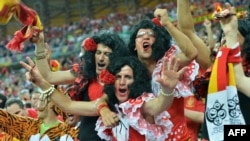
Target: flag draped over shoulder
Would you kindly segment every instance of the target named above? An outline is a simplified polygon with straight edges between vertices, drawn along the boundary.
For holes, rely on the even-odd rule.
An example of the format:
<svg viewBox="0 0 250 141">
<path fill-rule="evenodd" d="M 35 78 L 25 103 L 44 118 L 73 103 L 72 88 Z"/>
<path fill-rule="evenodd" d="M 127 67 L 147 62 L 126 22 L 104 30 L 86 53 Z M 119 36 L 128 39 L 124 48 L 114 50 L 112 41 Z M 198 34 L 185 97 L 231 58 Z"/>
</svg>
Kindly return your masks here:
<svg viewBox="0 0 250 141">
<path fill-rule="evenodd" d="M 240 49 L 238 42 L 233 49 L 222 47 L 218 53 L 215 61 L 213 66 L 208 88 L 208 93 L 207 100 L 205 117 L 210 141 L 220 141 L 224 140 L 224 125 L 239 125 L 246 124 L 242 114 L 240 107 L 239 102 L 234 73 L 233 64 L 231 63 L 241 62 Z"/>
<path fill-rule="evenodd" d="M 10 40 L 6 46 L 6 48 L 12 51 L 18 51 L 18 52 L 22 51 L 23 47 L 23 45 L 22 43 L 26 40 L 31 38 L 33 33 L 32 25 L 37 27 L 37 30 L 41 31 L 43 30 L 43 26 L 38 15 L 35 10 L 32 9 L 28 7 L 23 3 L 19 0 L 1 0 L 0 7 L 0 24 L 4 25 L 6 24 L 10 21 L 12 17 L 16 18 L 24 27 L 14 33 L 14 37 Z"/>
</svg>

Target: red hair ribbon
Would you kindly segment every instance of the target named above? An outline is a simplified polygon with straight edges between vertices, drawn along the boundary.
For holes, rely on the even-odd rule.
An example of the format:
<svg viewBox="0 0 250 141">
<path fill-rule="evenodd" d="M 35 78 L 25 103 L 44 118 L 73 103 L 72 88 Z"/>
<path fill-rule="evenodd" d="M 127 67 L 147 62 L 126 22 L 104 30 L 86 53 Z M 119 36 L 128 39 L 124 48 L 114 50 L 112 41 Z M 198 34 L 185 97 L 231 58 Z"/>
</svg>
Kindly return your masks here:
<svg viewBox="0 0 250 141">
<path fill-rule="evenodd" d="M 115 81 L 116 77 L 107 70 L 102 70 L 100 74 L 99 73 L 99 77 L 101 81 L 102 82 L 106 84 L 113 84 Z"/>
<path fill-rule="evenodd" d="M 97 49 L 97 45 L 93 39 L 91 38 L 87 38 L 83 41 L 82 46 L 83 47 L 85 51 L 95 51 Z"/>
</svg>

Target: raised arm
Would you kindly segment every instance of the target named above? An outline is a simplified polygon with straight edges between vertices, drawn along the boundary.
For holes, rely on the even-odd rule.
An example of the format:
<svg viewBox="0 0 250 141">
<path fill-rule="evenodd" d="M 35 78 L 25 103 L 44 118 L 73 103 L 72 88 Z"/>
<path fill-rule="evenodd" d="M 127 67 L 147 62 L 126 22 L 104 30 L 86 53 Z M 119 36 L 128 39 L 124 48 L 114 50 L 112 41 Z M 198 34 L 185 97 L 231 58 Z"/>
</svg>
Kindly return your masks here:
<svg viewBox="0 0 250 141">
<path fill-rule="evenodd" d="M 224 18 L 220 20 L 221 26 L 223 30 L 226 40 L 226 46 L 229 48 L 236 49 L 234 48 L 240 47 L 239 41 L 238 38 L 238 22 L 237 17 L 233 15 L 234 16 L 229 16 L 228 18 Z M 241 61 L 240 63 L 234 63 L 234 68 L 237 87 L 238 90 L 243 93 L 247 96 L 250 97 L 249 82 L 250 84 L 250 77 L 246 77 L 243 70 Z M 226 9 L 223 11 L 227 14 L 235 14 L 235 10 L 233 6 L 232 8 L 231 5 L 227 3 L 226 5 Z"/>
<path fill-rule="evenodd" d="M 37 67 L 42 75 L 49 83 L 57 85 L 58 84 L 68 84 L 73 83 L 76 77 L 72 74 L 70 70 L 65 71 L 61 71 L 53 72 L 50 67 L 49 61 L 50 57 L 50 49 L 48 45 L 44 42 L 44 36 L 43 32 L 35 32 L 33 35 L 32 41 L 34 42 L 36 47 L 35 51 L 35 55 L 36 63 Z"/>
<path fill-rule="evenodd" d="M 215 41 L 213 37 L 212 24 L 210 20 L 206 18 L 204 22 L 203 21 L 203 25 L 205 28 L 207 33 L 208 41 L 208 46 L 210 49 L 210 50 L 214 48 L 215 44 Z"/>
<path fill-rule="evenodd" d="M 20 62 L 21 65 L 28 71 L 26 74 L 26 78 L 42 89 L 44 92 L 45 98 L 49 98 L 61 109 L 65 112 L 73 114 L 76 114 L 84 116 L 96 116 L 98 115 L 97 112 L 95 105 L 95 101 L 89 102 L 77 101 L 73 101 L 70 99 L 60 91 L 57 90 L 53 88 L 53 85 L 48 82 L 41 74 L 38 69 L 35 65 L 33 61 L 28 57 L 27 58 L 28 64 L 23 62 Z"/>
<path fill-rule="evenodd" d="M 179 59 L 174 57 L 173 56 L 172 60 L 167 60 L 165 57 L 164 60 L 161 74 L 157 79 L 157 81 L 161 84 L 161 88 L 159 96 L 156 97 L 156 98 L 144 103 L 144 104 L 142 108 L 142 112 L 149 115 L 154 116 L 162 112 L 170 107 L 174 98 L 175 88 L 180 78 L 185 71 L 187 67 L 183 67 L 183 68 L 179 70 L 180 64 Z"/>
<path fill-rule="evenodd" d="M 190 7 L 190 0 L 177 0 L 177 16 L 178 26 L 183 33 L 187 35 L 190 40 L 192 41 L 193 45 L 197 48 L 198 52 L 198 57 L 197 55 L 196 61 L 200 64 L 202 68 L 206 70 L 212 63 L 210 59 L 210 50 L 202 40 L 202 39 L 197 36 L 195 32 L 193 18 L 191 14 Z"/>
<path fill-rule="evenodd" d="M 154 16 L 159 19 L 159 20 L 161 24 L 170 34 L 171 35 L 178 46 L 181 49 L 182 53 L 177 55 L 178 58 L 180 58 L 180 66 L 185 66 L 189 64 L 192 60 L 196 58 L 197 54 L 197 50 L 194 46 L 193 44 L 187 36 L 183 33 L 176 27 L 175 27 L 171 21 L 169 21 L 168 14 L 167 10 L 165 9 L 161 9 L 157 8 L 154 13 Z"/>
</svg>

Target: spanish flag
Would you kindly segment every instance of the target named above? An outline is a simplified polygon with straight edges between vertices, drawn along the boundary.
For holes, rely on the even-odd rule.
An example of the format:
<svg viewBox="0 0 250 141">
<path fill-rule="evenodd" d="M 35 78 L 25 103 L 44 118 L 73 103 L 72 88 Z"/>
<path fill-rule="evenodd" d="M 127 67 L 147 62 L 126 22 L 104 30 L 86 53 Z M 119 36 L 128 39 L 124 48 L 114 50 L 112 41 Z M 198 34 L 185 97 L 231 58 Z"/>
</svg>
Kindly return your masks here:
<svg viewBox="0 0 250 141">
<path fill-rule="evenodd" d="M 207 99 L 205 117 L 210 141 L 217 141 L 224 140 L 224 125 L 241 125 L 245 124 L 243 116 L 241 112 L 239 102 L 234 73 L 233 63 L 237 62 L 241 62 L 240 49 L 238 42 L 233 49 L 228 48 L 223 46 L 218 53 L 213 66 L 209 82 Z"/>
<path fill-rule="evenodd" d="M 13 17 L 19 21 L 23 26 L 23 28 L 19 30 L 14 33 L 14 37 L 10 40 L 6 46 L 6 48 L 12 51 L 18 51 L 18 52 L 22 51 L 23 47 L 22 43 L 26 40 L 31 38 L 33 33 L 33 31 L 32 26 L 36 26 L 38 31 L 39 30 L 41 31 L 43 30 L 43 26 L 38 15 L 35 10 L 32 9 L 28 7 L 23 3 L 19 0 L 0 0 L 0 24 L 4 25 L 8 23 L 11 19 Z"/>
</svg>

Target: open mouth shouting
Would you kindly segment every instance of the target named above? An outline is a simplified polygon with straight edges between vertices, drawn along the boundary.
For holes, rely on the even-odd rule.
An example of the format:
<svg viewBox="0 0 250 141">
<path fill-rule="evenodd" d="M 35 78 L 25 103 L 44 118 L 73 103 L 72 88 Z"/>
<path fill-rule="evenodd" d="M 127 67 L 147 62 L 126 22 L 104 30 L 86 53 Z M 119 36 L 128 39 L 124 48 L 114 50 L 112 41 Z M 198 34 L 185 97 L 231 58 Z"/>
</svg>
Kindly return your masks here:
<svg viewBox="0 0 250 141">
<path fill-rule="evenodd" d="M 102 70 L 106 69 L 106 63 L 102 63 L 104 62 L 100 63 L 101 62 L 98 63 L 97 64 L 97 69 L 98 71 L 102 71 Z"/>
<path fill-rule="evenodd" d="M 124 89 L 120 88 L 119 89 L 119 94 L 122 95 L 126 95 L 127 94 L 126 91 L 127 93 L 127 89 L 123 88 Z"/>
<path fill-rule="evenodd" d="M 143 42 L 143 45 L 144 51 L 148 50 L 150 47 L 150 43 L 146 42 Z"/>
</svg>

